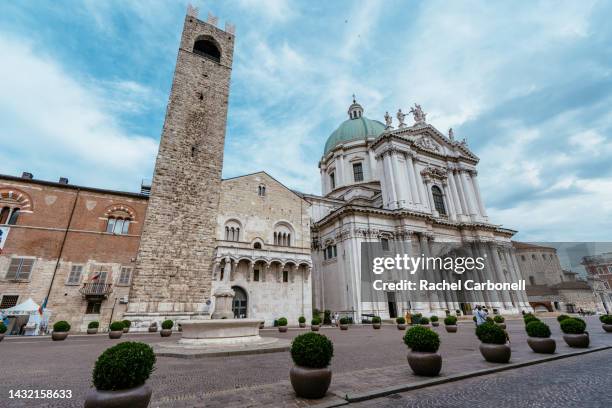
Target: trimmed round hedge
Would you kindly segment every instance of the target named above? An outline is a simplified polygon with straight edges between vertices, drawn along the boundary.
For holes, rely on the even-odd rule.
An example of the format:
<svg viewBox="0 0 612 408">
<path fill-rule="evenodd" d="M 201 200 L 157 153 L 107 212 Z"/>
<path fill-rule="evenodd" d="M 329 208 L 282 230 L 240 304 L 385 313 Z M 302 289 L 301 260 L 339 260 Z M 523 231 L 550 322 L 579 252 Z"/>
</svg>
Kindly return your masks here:
<svg viewBox="0 0 612 408">
<path fill-rule="evenodd" d="M 532 314 L 526 314 L 524 317 L 524 321 L 525 325 L 526 325 L 533 321 L 539 321 L 539 319 Z"/>
<path fill-rule="evenodd" d="M 282 317 L 277 320 L 278 324 L 278 326 L 287 326 L 288 322 L 286 318 L 284 317 Z"/>
<path fill-rule="evenodd" d="M 378 316 L 374 316 L 372 319 L 372 323 L 375 324 L 377 323 L 381 323 L 381 318 Z"/>
<path fill-rule="evenodd" d="M 4 334 L 7 330 L 7 329 L 6 325 L 2 322 L 0 322 L 0 334 Z"/>
<path fill-rule="evenodd" d="M 131 321 L 126 319 L 124 320 L 122 320 L 122 322 L 124 326 L 124 328 L 129 328 L 131 325 Z"/>
<path fill-rule="evenodd" d="M 605 315 L 601 315 L 599 318 L 600 322 L 604 324 L 612 324 L 612 315 L 607 314 Z"/>
<path fill-rule="evenodd" d="M 412 315 L 412 323 L 415 324 L 419 324 L 421 319 L 422 319 L 422 314 L 420 313 L 416 313 Z"/>
<path fill-rule="evenodd" d="M 345 325 L 349 324 L 350 321 L 348 317 L 342 317 L 339 319 L 339 323 L 343 325 Z"/>
<path fill-rule="evenodd" d="M 505 318 L 504 317 L 500 315 L 495 315 L 493 319 L 495 323 L 503 323 L 505 322 Z"/>
<path fill-rule="evenodd" d="M 491 344 L 506 344 L 506 336 L 505 331 L 495 324 L 487 322 L 482 324 L 476 328 L 476 334 L 480 341 L 484 343 Z"/>
<path fill-rule="evenodd" d="M 560 326 L 563 333 L 568 334 L 583 334 L 586 328 L 586 323 L 584 320 L 577 318 L 569 318 L 561 321 Z"/>
<path fill-rule="evenodd" d="M 526 326 L 526 331 L 529 337 L 544 338 L 548 338 L 552 335 L 548 325 L 540 321 L 530 321 Z"/>
<path fill-rule="evenodd" d="M 306 322 L 306 320 L 304 316 L 300 316 L 298 319 L 298 322 L 302 324 Z"/>
<path fill-rule="evenodd" d="M 95 329 L 99 328 L 99 322 L 97 321 L 91 321 L 88 325 L 88 329 Z"/>
<path fill-rule="evenodd" d="M 421 326 L 414 326 L 408 330 L 404 336 L 404 343 L 415 352 L 435 352 L 439 349 L 440 343 L 439 335 L 431 329 Z"/>
<path fill-rule="evenodd" d="M 569 318 L 571 317 L 565 314 L 562 314 L 557 317 L 557 320 L 559 323 L 564 320 Z"/>
<path fill-rule="evenodd" d="M 107 349 L 99 356 L 95 364 L 93 372 L 93 385 L 99 390 L 121 390 L 133 388 L 140 386 L 147 380 L 154 369 L 156 358 L 152 348 L 147 344 L 139 342 L 123 342 Z"/>
<path fill-rule="evenodd" d="M 396 323 L 399 324 L 404 324 L 406 323 L 406 319 L 403 317 L 400 317 L 396 318 Z"/>
<path fill-rule="evenodd" d="M 56 322 L 53 326 L 53 331 L 56 332 L 67 332 L 70 330 L 71 326 L 67 321 L 62 321 L 64 320 Z"/>
<path fill-rule="evenodd" d="M 429 320 L 432 322 L 436 322 L 439 321 L 439 317 L 436 315 L 432 315 Z"/>
<path fill-rule="evenodd" d="M 311 325 L 320 325 L 321 323 L 321 319 L 317 317 L 316 317 L 311 320 Z"/>
<path fill-rule="evenodd" d="M 172 320 L 168 319 L 166 320 L 164 320 L 161 325 L 162 329 L 167 330 L 172 329 L 173 325 L 174 327 L 174 323 Z"/>
<path fill-rule="evenodd" d="M 323 368 L 328 366 L 333 356 L 333 343 L 324 335 L 312 332 L 308 332 L 297 336 L 292 342 L 290 352 L 294 363 L 299 366 L 313 368 Z"/>
<path fill-rule="evenodd" d="M 122 322 L 120 321 L 115 321 L 111 323 L 109 327 L 110 331 L 122 331 L 124 326 Z"/>
<path fill-rule="evenodd" d="M 447 316 L 444 320 L 444 324 L 447 325 L 456 325 L 457 323 L 457 317 L 453 316 Z"/>
<path fill-rule="evenodd" d="M 419 323 L 419 324 L 424 325 L 430 324 L 428 323 L 430 322 L 429 319 L 427 317 L 421 317 Z"/>
</svg>

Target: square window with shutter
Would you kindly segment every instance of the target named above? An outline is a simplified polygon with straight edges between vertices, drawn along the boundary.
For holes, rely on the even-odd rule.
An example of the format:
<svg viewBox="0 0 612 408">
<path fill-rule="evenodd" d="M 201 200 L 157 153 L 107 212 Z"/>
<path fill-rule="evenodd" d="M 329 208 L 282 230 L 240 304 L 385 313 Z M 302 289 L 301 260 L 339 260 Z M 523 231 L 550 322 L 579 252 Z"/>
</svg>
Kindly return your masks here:
<svg viewBox="0 0 612 408">
<path fill-rule="evenodd" d="M 130 267 L 122 267 L 118 282 L 116 283 L 119 285 L 125 285 L 125 286 L 129 285 L 131 278 L 132 268 Z"/>
<path fill-rule="evenodd" d="M 83 266 L 81 265 L 72 265 L 70 273 L 67 281 L 66 284 L 71 285 L 76 285 L 80 283 L 82 274 Z"/>
<path fill-rule="evenodd" d="M 4 295 L 3 297 L 2 295 L 2 299 L 0 302 L 0 309 L 4 309 L 13 307 L 17 305 L 17 303 L 19 296 L 17 295 Z"/>
<path fill-rule="evenodd" d="M 29 280 L 33 267 L 34 263 L 34 259 L 30 258 L 12 258 L 7 272 L 4 279 L 19 280 Z"/>
</svg>

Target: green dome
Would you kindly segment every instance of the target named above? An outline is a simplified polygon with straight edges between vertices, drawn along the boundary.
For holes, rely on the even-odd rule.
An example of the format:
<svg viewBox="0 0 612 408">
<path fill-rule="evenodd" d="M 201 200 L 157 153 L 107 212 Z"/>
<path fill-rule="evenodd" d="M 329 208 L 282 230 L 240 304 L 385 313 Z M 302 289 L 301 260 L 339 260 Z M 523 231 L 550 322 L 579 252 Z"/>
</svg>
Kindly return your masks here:
<svg viewBox="0 0 612 408">
<path fill-rule="evenodd" d="M 360 117 L 344 121 L 329 137 L 325 145 L 324 154 L 326 154 L 335 146 L 340 143 L 354 140 L 363 139 L 367 137 L 378 137 L 385 129 L 385 125 L 378 121 L 361 116 Z"/>
</svg>

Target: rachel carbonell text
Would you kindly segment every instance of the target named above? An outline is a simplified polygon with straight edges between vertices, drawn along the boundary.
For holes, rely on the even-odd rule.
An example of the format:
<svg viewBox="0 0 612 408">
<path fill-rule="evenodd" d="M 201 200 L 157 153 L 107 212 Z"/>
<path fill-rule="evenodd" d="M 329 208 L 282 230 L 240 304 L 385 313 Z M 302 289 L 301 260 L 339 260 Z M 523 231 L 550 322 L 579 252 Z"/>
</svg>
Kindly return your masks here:
<svg viewBox="0 0 612 408">
<path fill-rule="evenodd" d="M 394 257 L 377 257 L 373 259 L 373 273 L 378 275 L 390 270 L 406 271 L 413 275 L 419 270 L 451 270 L 458 274 L 462 274 L 467 271 L 476 270 L 483 270 L 485 267 L 484 257 L 427 257 L 423 255 L 419 257 L 411 257 L 406 254 L 402 255 L 398 254 Z"/>
<path fill-rule="evenodd" d="M 420 280 L 417 282 L 405 280 L 386 282 L 382 280 L 375 280 L 372 284 L 374 289 L 378 291 L 446 291 L 444 290 L 457 291 L 463 290 L 472 291 L 489 291 L 508 290 L 512 291 L 521 290 L 525 290 L 525 280 L 520 280 L 517 282 L 495 282 L 488 280 L 484 282 L 478 282 L 469 280 L 458 280 L 454 282 L 447 282 L 445 279 L 440 282 L 432 282 L 425 280 Z"/>
</svg>

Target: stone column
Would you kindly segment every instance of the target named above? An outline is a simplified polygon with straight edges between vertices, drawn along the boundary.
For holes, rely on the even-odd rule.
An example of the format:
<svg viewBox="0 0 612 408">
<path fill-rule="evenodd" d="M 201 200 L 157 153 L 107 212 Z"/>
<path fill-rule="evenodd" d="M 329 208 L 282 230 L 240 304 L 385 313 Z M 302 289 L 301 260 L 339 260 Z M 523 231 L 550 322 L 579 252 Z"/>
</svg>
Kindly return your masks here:
<svg viewBox="0 0 612 408">
<path fill-rule="evenodd" d="M 268 274 L 270 266 L 268 263 L 265 263 L 261 271 L 261 275 L 260 278 L 261 282 L 266 282 L 266 275 Z"/>
<path fill-rule="evenodd" d="M 412 199 L 415 206 L 419 206 L 422 204 L 420 195 L 417 189 L 418 188 L 417 181 L 415 173 L 413 158 L 413 153 L 409 152 L 406 156 L 406 160 L 408 172 L 410 188 Z"/>
<path fill-rule="evenodd" d="M 410 167 L 406 155 L 404 158 L 402 169 L 402 184 L 401 188 L 405 191 L 405 196 L 407 197 L 407 201 L 405 207 L 410 207 L 414 206 L 416 200 L 413 194 L 412 189 L 412 184 L 410 171 Z"/>
<path fill-rule="evenodd" d="M 376 178 L 376 161 L 374 153 L 372 149 L 368 149 L 369 167 L 368 180 L 375 180 Z"/>
<path fill-rule="evenodd" d="M 425 184 L 425 187 L 427 195 L 430 210 L 431 210 L 432 215 L 436 216 L 440 216 L 439 215 L 437 211 L 433 202 L 433 198 L 431 192 L 431 182 L 429 178 L 425 178 L 424 180 Z"/>
<path fill-rule="evenodd" d="M 342 153 L 337 156 L 336 165 L 336 187 L 344 186 L 347 182 L 345 175 L 344 160 L 344 156 Z"/>
<path fill-rule="evenodd" d="M 511 248 L 509 251 L 509 255 L 513 265 L 515 273 L 518 278 L 523 279 L 523 277 L 520 271 L 520 267 L 518 265 L 518 261 L 516 260 L 516 256 L 515 249 Z M 518 291 L 520 303 L 519 307 L 524 308 L 530 311 L 531 307 L 526 292 L 523 290 Z"/>
<path fill-rule="evenodd" d="M 478 207 L 480 211 L 480 215 L 483 217 L 487 217 L 487 216 L 484 204 L 482 200 L 477 179 L 477 173 L 478 172 L 474 171 L 470 173 L 473 190 L 474 190 Z"/>
<path fill-rule="evenodd" d="M 503 272 L 503 268 L 501 264 L 497 250 L 497 246 L 491 243 L 487 245 L 491 257 L 492 257 L 496 275 L 498 282 L 507 282 Z M 499 290 L 498 295 L 500 296 L 500 300 L 503 302 L 504 308 L 512 309 L 512 304 L 510 296 L 508 292 L 504 290 Z"/>
<path fill-rule="evenodd" d="M 481 257 L 485 259 L 485 268 L 491 271 L 491 265 L 489 261 L 488 257 L 485 257 L 485 252 L 480 248 L 478 244 L 473 242 L 465 247 L 470 257 L 474 258 Z M 482 305 L 486 303 L 490 303 L 490 298 L 484 290 L 479 292 L 472 292 L 472 297 L 475 303 Z M 475 269 L 473 271 L 475 281 L 483 282 L 485 281 L 483 272 Z"/>
<path fill-rule="evenodd" d="M 393 153 L 390 156 L 392 172 L 392 177 L 393 175 L 395 189 L 397 196 L 397 208 L 406 208 L 407 200 L 405 194 L 405 189 L 401 182 L 402 178 L 402 175 L 399 169 L 398 159 L 397 154 Z"/>
<path fill-rule="evenodd" d="M 462 211 L 464 215 L 469 217 L 469 212 L 467 204 L 466 199 L 460 177 L 459 172 L 455 170 L 453 173 L 454 183 L 456 187 Z"/>
<path fill-rule="evenodd" d="M 455 182 L 454 170 L 450 169 L 452 170 L 449 170 L 449 177 L 448 175 L 449 184 L 453 201 L 454 201 L 454 205 L 456 212 L 458 216 L 464 214 L 464 211 L 461 205 L 461 201 L 460 201 Z"/>
<path fill-rule="evenodd" d="M 419 239 L 420 247 L 422 252 L 426 258 L 431 256 L 430 246 L 429 239 L 424 233 L 419 233 Z M 436 310 L 440 308 L 440 301 L 437 292 L 428 292 L 429 306 L 430 310 Z M 423 278 L 429 280 L 437 280 L 434 274 L 435 272 Z M 424 268 L 423 271 L 427 271 Z"/>
<path fill-rule="evenodd" d="M 448 185 L 446 181 L 443 181 L 442 183 L 445 202 L 446 208 L 447 206 L 448 215 L 450 220 L 455 220 L 456 218 L 456 212 L 454 206 L 453 200 L 449 191 L 449 189 Z"/>
<path fill-rule="evenodd" d="M 324 164 L 320 167 L 321 185 L 321 192 L 324 197 L 328 191 L 327 186 L 327 178 L 328 180 L 327 168 Z"/>
<path fill-rule="evenodd" d="M 250 282 L 252 275 L 253 277 L 254 266 L 254 262 L 251 260 L 249 263 L 246 276 L 246 281 L 249 282 Z"/>
<path fill-rule="evenodd" d="M 474 203 L 474 195 L 470 187 L 470 181 L 468 177 L 467 172 L 462 171 L 460 174 L 462 183 L 462 186 L 466 200 L 468 209 L 470 216 L 477 215 L 478 213 L 477 209 Z"/>
<path fill-rule="evenodd" d="M 391 155 L 387 152 L 383 154 L 383 163 L 384 167 L 383 176 L 385 180 L 384 183 L 385 187 L 389 190 L 387 194 L 388 194 L 388 199 L 390 200 L 387 205 L 388 208 L 393 209 L 397 208 L 398 201 L 393 174 L 391 163 Z M 382 193 L 385 194 L 385 192 Z"/>
<path fill-rule="evenodd" d="M 428 204 L 427 193 L 424 189 L 425 188 L 424 183 L 422 176 L 418 170 L 418 166 L 417 165 L 416 160 L 413 159 L 414 173 L 416 177 L 417 187 L 417 189 L 423 209 L 426 209 Z"/>
</svg>

